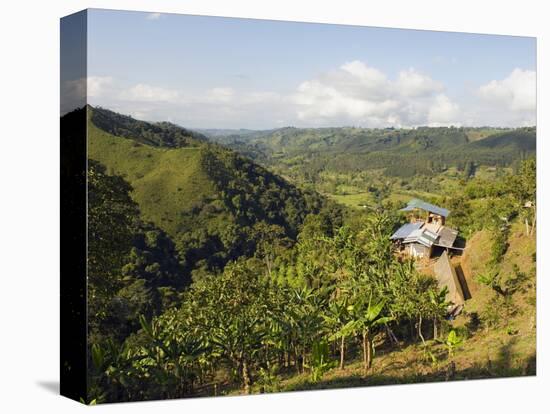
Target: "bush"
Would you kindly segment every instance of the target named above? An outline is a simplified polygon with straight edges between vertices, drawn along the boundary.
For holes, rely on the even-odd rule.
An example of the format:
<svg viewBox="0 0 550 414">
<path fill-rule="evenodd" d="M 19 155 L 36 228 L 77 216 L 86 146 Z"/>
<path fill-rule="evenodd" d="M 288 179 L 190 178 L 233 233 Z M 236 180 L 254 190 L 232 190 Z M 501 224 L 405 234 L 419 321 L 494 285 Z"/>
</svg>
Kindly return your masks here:
<svg viewBox="0 0 550 414">
<path fill-rule="evenodd" d="M 336 366 L 336 361 L 331 361 L 329 355 L 329 347 L 326 341 L 315 341 L 312 348 L 312 352 L 309 365 L 303 364 L 307 367 L 311 369 L 311 381 L 314 383 L 318 382 L 321 380 L 325 373 Z"/>
<path fill-rule="evenodd" d="M 496 265 L 501 262 L 502 259 L 508 248 L 508 238 L 510 230 L 510 226 L 507 222 L 501 226 L 496 226 L 492 228 L 493 243 L 491 247 L 491 264 Z"/>
</svg>

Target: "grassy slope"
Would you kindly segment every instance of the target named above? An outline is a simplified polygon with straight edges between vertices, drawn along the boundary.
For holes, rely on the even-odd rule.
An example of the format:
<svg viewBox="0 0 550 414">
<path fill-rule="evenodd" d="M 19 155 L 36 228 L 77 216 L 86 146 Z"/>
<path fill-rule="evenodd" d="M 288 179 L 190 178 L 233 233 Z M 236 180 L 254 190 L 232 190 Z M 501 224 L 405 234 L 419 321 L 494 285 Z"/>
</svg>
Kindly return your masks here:
<svg viewBox="0 0 550 414">
<path fill-rule="evenodd" d="M 360 193 L 341 195 L 327 194 L 325 195 L 329 197 L 335 201 L 341 204 L 352 208 L 359 209 L 363 208 L 363 205 L 371 205 L 375 202 L 374 198 L 372 194 L 368 192 L 364 192 Z"/>
<path fill-rule="evenodd" d="M 536 139 L 534 131 L 528 132 L 524 130 L 520 130 L 518 131 L 512 131 L 494 134 L 476 142 L 472 143 L 471 147 L 477 150 L 480 149 L 489 148 L 494 150 L 503 149 L 513 149 L 527 151 L 535 151 L 536 147 Z"/>
<path fill-rule="evenodd" d="M 487 262 L 492 241 L 490 233 L 486 231 L 481 231 L 474 234 L 468 242 L 468 246 L 460 262 L 469 288 L 472 295 L 472 300 L 468 301 L 466 309 L 470 312 L 480 312 L 486 304 L 492 294 L 491 290 L 487 287 L 478 283 L 476 280 L 477 275 L 484 273 L 490 268 Z M 527 305 L 526 301 L 528 297 L 534 293 L 535 279 L 534 281 L 535 263 L 532 258 L 536 248 L 535 236 L 526 236 L 522 223 L 514 221 L 508 241 L 509 246 L 498 268 L 503 275 L 510 275 L 513 271 L 513 264 L 517 265 L 520 271 L 528 275 L 528 284 L 533 285 L 528 287 L 527 292 L 520 294 L 515 300 L 522 306 Z"/>
<path fill-rule="evenodd" d="M 479 359 L 483 357 L 494 362 L 500 360 L 502 364 L 508 364 L 510 368 L 519 367 L 525 368 L 526 361 L 530 361 L 536 355 L 536 341 L 535 320 L 536 310 L 534 303 L 536 288 L 536 264 L 533 260 L 533 255 L 536 250 L 536 236 L 525 236 L 525 230 L 520 222 L 515 222 L 512 226 L 508 242 L 509 246 L 507 251 L 498 267 L 499 272 L 506 277 L 512 273 L 514 264 L 518 266 L 520 271 L 525 273 L 527 277 L 523 290 L 515 294 L 513 298 L 514 307 L 516 312 L 507 325 L 493 330 L 483 330 L 469 339 L 465 346 L 465 351 L 460 357 L 466 359 Z M 467 303 L 465 308 L 466 312 L 456 320 L 455 325 L 460 326 L 468 323 L 468 315 L 474 312 L 481 313 L 494 293 L 489 288 L 476 282 L 476 276 L 488 269 L 487 256 L 492 243 L 490 234 L 484 231 L 476 233 L 469 241 L 467 250 L 462 258 L 461 263 L 472 297 Z"/>
<path fill-rule="evenodd" d="M 494 134 L 497 134 L 503 132 L 501 129 L 495 128 L 477 128 L 475 129 L 470 129 L 466 131 L 466 134 L 470 142 L 473 142 L 481 140 L 486 138 Z"/>
<path fill-rule="evenodd" d="M 89 140 L 88 153 L 89 157 L 102 163 L 107 167 L 108 172 L 123 176 L 134 188 L 132 196 L 139 205 L 145 219 L 151 221 L 172 235 L 184 226 L 182 212 L 192 210 L 204 197 L 216 198 L 216 193 L 212 183 L 200 167 L 200 148 L 187 148 L 169 149 L 142 145 L 132 140 L 114 136 L 101 130 L 89 122 Z"/>
</svg>

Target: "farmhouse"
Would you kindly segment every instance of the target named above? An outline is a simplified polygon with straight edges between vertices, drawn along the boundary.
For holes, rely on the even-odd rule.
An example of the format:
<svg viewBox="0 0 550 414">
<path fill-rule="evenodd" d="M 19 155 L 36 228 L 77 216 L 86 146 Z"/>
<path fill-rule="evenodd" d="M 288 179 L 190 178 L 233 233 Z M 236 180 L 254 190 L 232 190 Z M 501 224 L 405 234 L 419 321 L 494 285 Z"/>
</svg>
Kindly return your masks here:
<svg viewBox="0 0 550 414">
<path fill-rule="evenodd" d="M 430 258 L 436 249 L 440 251 L 447 251 L 450 249 L 460 249 L 454 246 L 458 233 L 458 231 L 445 226 L 445 220 L 449 216 L 450 211 L 418 199 L 412 199 L 402 211 L 409 213 L 409 222 L 398 229 L 391 237 L 402 251 L 411 256 L 417 258 Z"/>
<path fill-rule="evenodd" d="M 455 245 L 458 231 L 446 226 L 445 222 L 451 211 L 417 199 L 412 199 L 402 211 L 409 213 L 409 222 L 400 227 L 391 237 L 401 251 L 410 256 L 417 258 L 427 258 L 438 257 L 433 266 L 434 273 L 440 288 L 447 288 L 446 298 L 449 303 L 449 314 L 455 316 L 460 313 L 464 305 L 465 300 L 469 298 L 469 291 L 462 273 L 458 274 L 449 257 L 449 252 L 453 250 L 463 250 Z"/>
</svg>

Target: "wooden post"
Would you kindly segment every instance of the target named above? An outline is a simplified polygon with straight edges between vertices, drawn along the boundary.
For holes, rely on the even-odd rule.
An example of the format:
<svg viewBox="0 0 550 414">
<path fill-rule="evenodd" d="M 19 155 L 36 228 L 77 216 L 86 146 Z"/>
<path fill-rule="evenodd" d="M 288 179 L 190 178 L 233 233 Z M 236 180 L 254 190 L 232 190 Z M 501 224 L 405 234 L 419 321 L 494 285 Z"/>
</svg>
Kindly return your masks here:
<svg viewBox="0 0 550 414">
<path fill-rule="evenodd" d="M 345 338 L 343 335 L 341 339 L 340 350 L 340 369 L 342 370 L 344 369 L 345 361 Z"/>
<path fill-rule="evenodd" d="M 536 209 L 534 203 L 532 207 L 533 211 L 533 217 L 531 229 L 530 235 L 533 235 L 534 233 L 535 228 L 536 224 Z"/>
</svg>

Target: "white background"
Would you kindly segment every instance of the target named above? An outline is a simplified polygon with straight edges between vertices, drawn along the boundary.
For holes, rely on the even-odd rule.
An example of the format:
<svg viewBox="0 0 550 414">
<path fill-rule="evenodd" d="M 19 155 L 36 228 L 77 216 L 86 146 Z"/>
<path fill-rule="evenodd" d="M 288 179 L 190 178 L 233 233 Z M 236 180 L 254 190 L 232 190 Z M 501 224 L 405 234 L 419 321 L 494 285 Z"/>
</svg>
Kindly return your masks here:
<svg viewBox="0 0 550 414">
<path fill-rule="evenodd" d="M 62 413 L 88 409 L 97 412 L 193 412 L 277 412 L 375 412 L 379 413 L 414 412 L 462 413 L 467 412 L 548 412 L 549 392 L 548 335 L 550 294 L 547 281 L 549 245 L 547 211 L 549 168 L 550 157 L 547 144 L 548 118 L 540 115 L 549 113 L 550 27 L 544 1 L 444 1 L 440 0 L 362 1 L 335 0 L 329 1 L 271 0 L 267 1 L 223 0 L 133 0 L 89 1 L 77 0 L 35 1 L 15 0 L 3 3 L 0 15 L 0 121 L 0 412 L 49 412 Z M 534 36 L 538 37 L 538 244 L 538 377 L 531 378 L 487 380 L 440 384 L 427 384 L 284 394 L 266 396 L 234 397 L 109 405 L 87 408 L 57 395 L 59 351 L 59 146 L 58 129 L 59 103 L 59 18 L 87 7 L 94 7 L 166 12 L 395 27 Z"/>
</svg>

